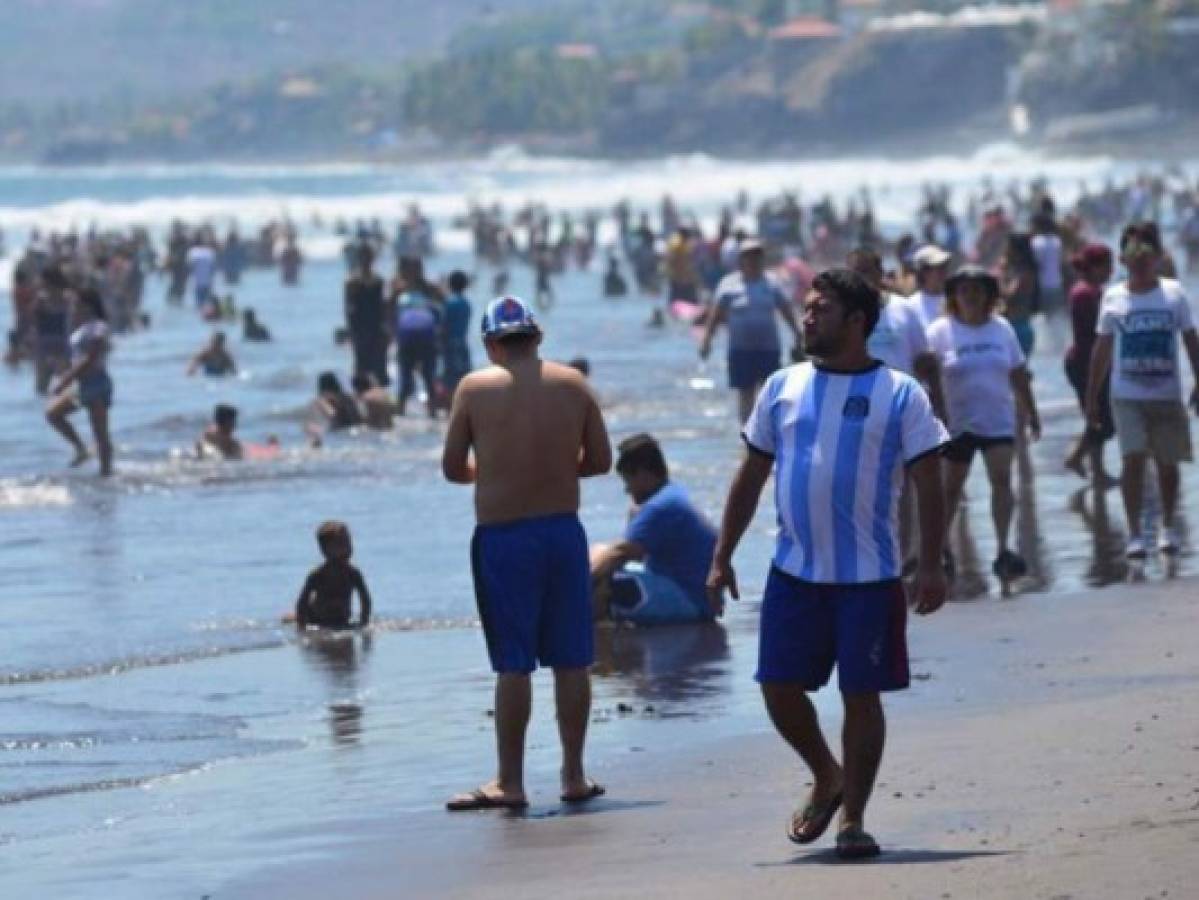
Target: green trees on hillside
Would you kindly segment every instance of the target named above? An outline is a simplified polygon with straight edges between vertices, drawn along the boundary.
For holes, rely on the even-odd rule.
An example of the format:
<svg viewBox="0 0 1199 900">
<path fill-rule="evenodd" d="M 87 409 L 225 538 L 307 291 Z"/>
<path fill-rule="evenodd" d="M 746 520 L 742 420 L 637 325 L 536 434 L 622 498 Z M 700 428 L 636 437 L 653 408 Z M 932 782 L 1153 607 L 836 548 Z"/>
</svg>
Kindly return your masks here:
<svg viewBox="0 0 1199 900">
<path fill-rule="evenodd" d="M 404 92 L 404 113 L 408 124 L 425 126 L 441 136 L 458 138 L 480 134 L 507 135 L 522 133 L 586 130 L 596 125 L 606 105 L 608 84 L 604 67 L 598 58 L 567 57 L 552 49 L 525 49 L 514 51 L 486 51 L 463 57 L 453 57 L 433 62 L 411 73 Z"/>
</svg>

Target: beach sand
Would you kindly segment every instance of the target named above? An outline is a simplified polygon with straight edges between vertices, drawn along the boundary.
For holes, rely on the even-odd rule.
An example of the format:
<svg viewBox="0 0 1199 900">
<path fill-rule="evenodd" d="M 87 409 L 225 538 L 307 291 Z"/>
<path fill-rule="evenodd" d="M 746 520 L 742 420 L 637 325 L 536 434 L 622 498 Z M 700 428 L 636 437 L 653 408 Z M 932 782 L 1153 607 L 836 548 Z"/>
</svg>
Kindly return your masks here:
<svg viewBox="0 0 1199 900">
<path fill-rule="evenodd" d="M 428 812 L 385 821 L 347 822 L 336 836 L 312 835 L 313 864 L 265 865 L 253 879 L 214 890 L 211 897 L 368 898 L 421 897 L 720 897 L 836 896 L 925 898 L 1181 898 L 1199 895 L 1199 579 L 1122 586 L 1074 595 L 1040 595 L 952 604 L 932 618 L 912 620 L 915 689 L 888 700 L 890 741 L 867 824 L 883 844 L 884 855 L 871 863 L 840 864 L 831 853 L 831 832 L 813 849 L 793 847 L 784 837 L 784 824 L 802 792 L 802 771 L 765 723 L 757 733 L 655 747 L 603 766 L 609 796 L 578 813 L 544 801 L 552 786 L 537 785 L 539 799 L 525 816 L 443 813 L 432 796 Z"/>
</svg>

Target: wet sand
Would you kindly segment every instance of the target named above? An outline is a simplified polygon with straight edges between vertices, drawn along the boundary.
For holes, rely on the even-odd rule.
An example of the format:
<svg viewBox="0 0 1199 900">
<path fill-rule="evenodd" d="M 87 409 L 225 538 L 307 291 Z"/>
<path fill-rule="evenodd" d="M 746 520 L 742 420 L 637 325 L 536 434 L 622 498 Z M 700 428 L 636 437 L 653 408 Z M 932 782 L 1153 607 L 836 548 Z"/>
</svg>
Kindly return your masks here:
<svg viewBox="0 0 1199 900">
<path fill-rule="evenodd" d="M 868 823 L 885 851 L 878 861 L 848 866 L 833 858 L 830 834 L 813 849 L 792 847 L 783 836 L 784 823 L 802 791 L 800 770 L 764 722 L 754 733 L 706 738 L 697 727 L 684 742 L 665 740 L 623 760 L 600 760 L 609 796 L 577 812 L 546 801 L 553 785 L 537 785 L 539 797 L 527 815 L 443 813 L 431 795 L 429 810 L 364 822 L 349 816 L 335 834 L 307 834 L 312 861 L 264 866 L 252 879 L 213 888 L 213 899 L 270 896 L 384 898 L 434 896 L 612 897 L 851 896 L 930 898 L 1124 898 L 1192 896 L 1199 865 L 1199 656 L 1193 637 L 1199 623 L 1199 579 L 1181 579 L 1067 595 L 1047 594 L 952 604 L 934 618 L 913 621 L 914 688 L 888 701 L 891 737 Z"/>
</svg>

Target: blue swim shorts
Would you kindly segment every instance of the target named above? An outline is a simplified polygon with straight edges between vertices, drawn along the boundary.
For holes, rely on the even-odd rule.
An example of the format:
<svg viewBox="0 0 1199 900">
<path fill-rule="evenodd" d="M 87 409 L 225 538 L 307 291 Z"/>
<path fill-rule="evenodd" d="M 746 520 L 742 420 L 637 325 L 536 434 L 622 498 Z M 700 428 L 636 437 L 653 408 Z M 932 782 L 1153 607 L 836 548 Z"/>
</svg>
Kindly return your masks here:
<svg viewBox="0 0 1199 900">
<path fill-rule="evenodd" d="M 612 592 L 609 608 L 611 619 L 618 621 L 626 621 L 639 625 L 656 625 L 690 623 L 711 621 L 713 617 L 706 604 L 699 605 L 683 587 L 671 578 L 646 571 L 621 570 L 612 576 Z"/>
<path fill-rule="evenodd" d="M 761 610 L 758 672 L 755 677 L 759 683 L 793 683 L 813 692 L 828 683 L 833 667 L 837 666 L 839 689 L 846 693 L 871 693 L 906 689 L 910 683 L 906 636 L 906 596 L 900 580 L 855 585 L 817 584 L 800 580 L 772 567 L 767 581 Z"/>
<path fill-rule="evenodd" d="M 562 514 L 476 527 L 472 543 L 472 566 L 477 602 L 492 667 L 496 673 L 531 673 L 540 665 L 552 668 L 584 668 L 593 664 L 594 652 L 590 570 L 587 537 L 576 515 Z"/>
<path fill-rule="evenodd" d="M 111 407 L 113 401 L 114 387 L 110 376 L 104 371 L 83 376 L 78 381 L 78 402 L 86 408 L 100 403 L 105 407 Z"/>
<path fill-rule="evenodd" d="M 779 350 L 729 350 L 727 358 L 729 388 L 740 390 L 757 388 L 779 368 L 780 354 Z"/>
</svg>

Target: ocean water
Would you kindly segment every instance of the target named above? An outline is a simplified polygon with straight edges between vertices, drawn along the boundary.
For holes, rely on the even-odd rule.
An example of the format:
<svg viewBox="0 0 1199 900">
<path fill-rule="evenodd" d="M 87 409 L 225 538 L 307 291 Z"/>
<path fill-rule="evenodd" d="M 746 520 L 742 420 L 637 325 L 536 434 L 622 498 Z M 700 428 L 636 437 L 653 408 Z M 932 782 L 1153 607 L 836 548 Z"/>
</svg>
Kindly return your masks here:
<svg viewBox="0 0 1199 900">
<path fill-rule="evenodd" d="M 0 169 L 0 218 L 11 252 L 31 229 L 143 224 L 159 233 L 173 218 L 253 225 L 287 212 L 299 223 L 308 262 L 299 288 L 284 288 L 274 272 L 251 271 L 236 293 L 274 332 L 273 344 L 242 344 L 229 328 L 241 375 L 223 380 L 185 377 L 185 365 L 211 331 L 187 308 L 164 305 L 165 282 L 150 278 L 145 301 L 154 327 L 118 340 L 111 362 L 118 475 L 101 483 L 92 469 L 66 470 L 68 449 L 44 423 L 28 369 L 0 372 L 0 581 L 8 622 L 0 637 L 0 884 L 6 896 L 194 897 L 263 863 L 329 851 L 339 819 L 436 809 L 447 794 L 487 778 L 491 764 L 491 680 L 475 615 L 467 555 L 472 518 L 469 492 L 439 479 L 441 425 L 412 416 L 391 435 L 338 435 L 319 451 L 304 447 L 301 423 L 319 371 L 348 369 L 347 353 L 332 340 L 341 319 L 339 241 L 328 228 L 335 218 L 381 217 L 388 225 L 418 201 L 440 228 L 435 273 L 468 266 L 466 235 L 449 227 L 469 199 L 515 206 L 531 199 L 568 209 L 607 208 L 620 196 L 651 209 L 666 190 L 708 218 L 741 187 L 757 197 L 784 188 L 843 196 L 870 184 L 885 228 L 906 228 L 923 182 L 1049 177 L 1067 200 L 1080 181 L 1126 177 L 1139 167 L 1103 159 L 1046 160 L 999 146 L 969 158 L 748 163 L 698 157 L 633 163 L 538 160 L 507 152 L 482 160 L 397 167 L 154 167 L 83 170 Z M 645 429 L 662 439 L 675 476 L 715 520 L 739 451 L 732 402 L 720 363 L 700 364 L 685 328 L 649 329 L 644 301 L 603 302 L 597 272 L 570 272 L 557 282 L 558 305 L 545 316 L 550 358 L 588 355 L 614 440 Z M 738 559 L 747 596 L 719 628 L 601 633 L 592 748 L 598 776 L 612 781 L 642 750 L 678 739 L 766 727 L 753 686 L 755 603 L 771 550 L 772 516 L 766 499 Z M 1034 569 L 1023 591 L 1066 591 L 1122 579 L 1119 498 L 1097 511 L 1059 462 L 1080 423 L 1056 355 L 1044 350 L 1033 362 L 1047 433 L 1026 459 L 1016 541 Z M 279 621 L 318 555 L 312 531 L 328 517 L 347 520 L 377 608 L 374 635 L 300 642 Z M 218 401 L 239 406 L 243 439 L 280 438 L 281 458 L 235 464 L 193 461 L 186 453 Z M 962 596 L 995 596 L 986 573 L 993 553 L 984 483 L 976 476 L 959 543 Z M 541 802 L 555 795 L 556 746 L 547 681 L 539 680 L 530 755 L 530 785 Z M 593 539 L 610 539 L 621 531 L 627 502 L 615 476 L 587 482 L 582 517 Z M 330 827 L 321 848 L 296 823 Z M 527 292 L 532 278 L 517 269 L 511 288 Z"/>
</svg>

